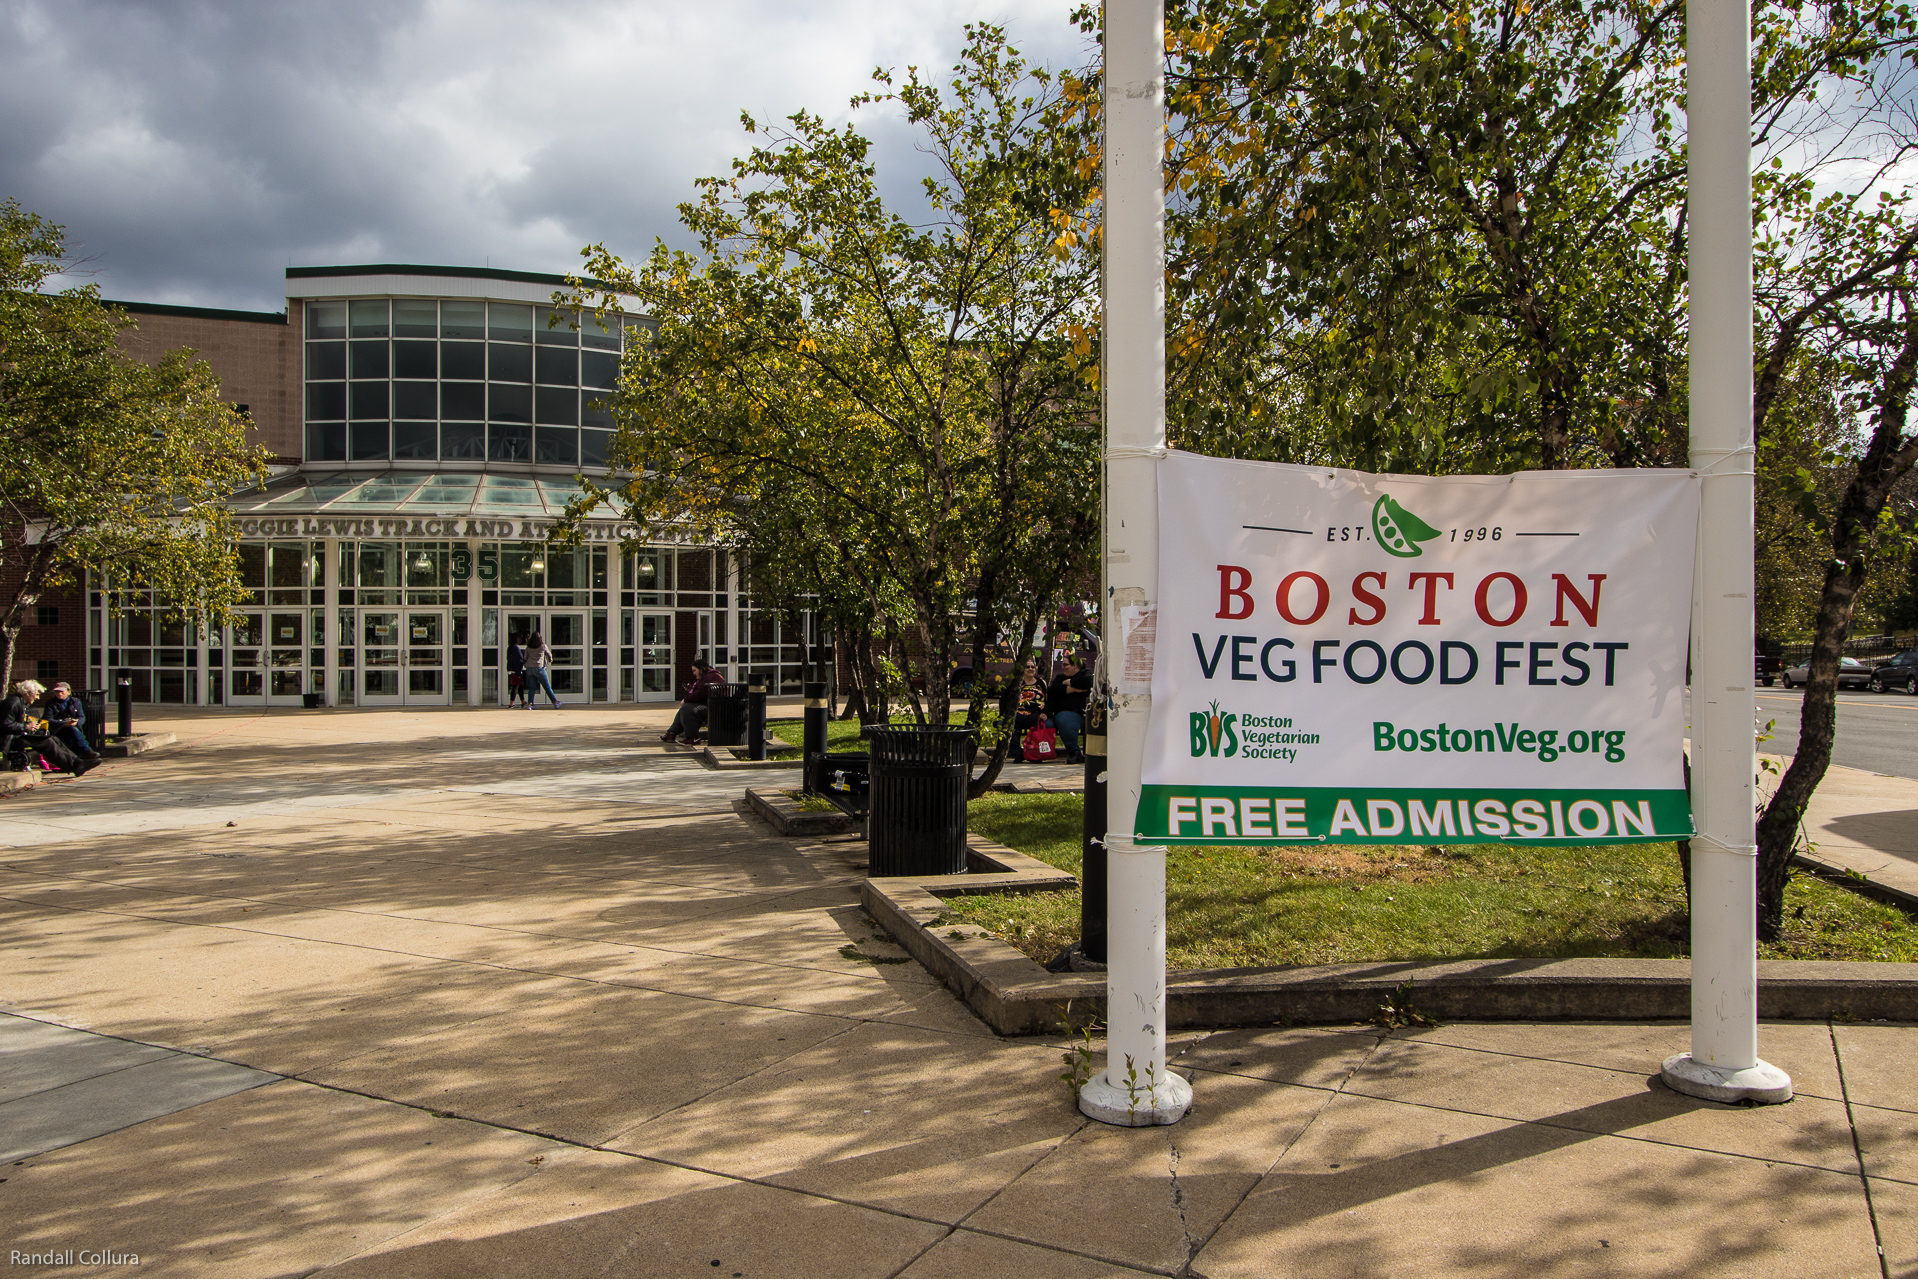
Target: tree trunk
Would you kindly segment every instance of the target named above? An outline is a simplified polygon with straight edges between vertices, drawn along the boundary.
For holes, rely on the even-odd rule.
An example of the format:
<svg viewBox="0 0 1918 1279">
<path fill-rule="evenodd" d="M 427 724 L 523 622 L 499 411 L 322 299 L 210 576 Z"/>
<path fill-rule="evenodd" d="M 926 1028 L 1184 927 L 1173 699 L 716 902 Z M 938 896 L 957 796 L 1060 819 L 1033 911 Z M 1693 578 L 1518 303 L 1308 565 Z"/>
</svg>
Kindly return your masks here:
<svg viewBox="0 0 1918 1279">
<path fill-rule="evenodd" d="M 1852 622 L 1858 592 L 1866 577 L 1876 525 L 1892 488 L 1918 462 L 1918 437 L 1904 438 L 1914 371 L 1918 366 L 1918 313 L 1909 317 L 1904 344 L 1884 377 L 1877 422 L 1867 449 L 1842 499 L 1831 531 L 1832 558 L 1826 567 L 1817 618 L 1797 751 L 1757 825 L 1758 937 L 1766 941 L 1777 940 L 1783 925 L 1784 891 L 1804 814 L 1811 797 L 1829 767 L 1835 728 L 1835 698 L 1842 647 Z"/>
<path fill-rule="evenodd" d="M 1042 600 L 1031 614 L 1026 617 L 1020 632 L 1020 643 L 1014 654 L 1012 675 L 999 695 L 999 709 L 1003 732 L 988 760 L 985 770 L 968 784 L 968 800 L 977 799 L 988 793 L 1002 772 L 1012 739 L 1013 720 L 1022 679 L 1024 660 L 1032 652 L 1031 636 L 1048 604 Z M 981 677 L 982 669 L 975 665 L 975 681 Z"/>
</svg>

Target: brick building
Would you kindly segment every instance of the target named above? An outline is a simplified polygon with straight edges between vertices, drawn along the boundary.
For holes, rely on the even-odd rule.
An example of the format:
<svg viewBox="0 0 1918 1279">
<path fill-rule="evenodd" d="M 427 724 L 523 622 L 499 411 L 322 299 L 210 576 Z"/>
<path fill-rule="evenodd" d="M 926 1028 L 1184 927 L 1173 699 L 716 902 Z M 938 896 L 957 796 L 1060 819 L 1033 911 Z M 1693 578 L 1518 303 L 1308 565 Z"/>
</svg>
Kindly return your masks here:
<svg viewBox="0 0 1918 1279">
<path fill-rule="evenodd" d="M 256 440 L 274 455 L 273 474 L 265 487 L 230 499 L 251 603 L 223 627 L 168 620 L 161 601 L 113 594 L 110 579 L 41 603 L 43 624 L 23 629 L 13 678 L 62 678 L 92 688 L 127 677 L 139 702 L 236 706 L 502 705 L 506 697 L 502 650 L 510 635 L 540 629 L 556 654 L 551 678 L 563 699 L 587 701 L 671 701 L 692 657 L 705 653 L 737 678 L 763 673 L 775 689 L 797 692 L 803 635 L 789 635 L 775 611 L 758 612 L 738 588 L 738 565 L 725 548 L 674 540 L 634 545 L 637 530 L 603 513 L 589 522 L 582 548 L 548 548 L 543 539 L 584 474 L 602 474 L 614 424 L 605 406 L 626 340 L 645 320 L 630 314 L 607 326 L 550 307 L 563 277 L 513 271 L 405 265 L 288 268 L 286 312 L 261 313 L 117 302 L 137 323 L 122 339 L 136 359 L 192 346 L 220 377 L 225 398 L 246 408 Z"/>
</svg>

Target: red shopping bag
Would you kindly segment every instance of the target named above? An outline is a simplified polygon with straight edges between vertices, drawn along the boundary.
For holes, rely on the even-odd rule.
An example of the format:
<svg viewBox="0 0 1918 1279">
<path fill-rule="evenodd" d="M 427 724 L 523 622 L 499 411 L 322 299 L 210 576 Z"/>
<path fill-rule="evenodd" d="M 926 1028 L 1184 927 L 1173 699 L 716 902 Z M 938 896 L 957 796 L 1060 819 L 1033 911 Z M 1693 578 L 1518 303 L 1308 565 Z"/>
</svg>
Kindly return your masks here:
<svg viewBox="0 0 1918 1279">
<path fill-rule="evenodd" d="M 1041 725 L 1027 731 L 1023 739 L 1023 755 L 1027 762 L 1048 762 L 1057 757 L 1058 748 L 1056 731 L 1048 725 Z"/>
</svg>

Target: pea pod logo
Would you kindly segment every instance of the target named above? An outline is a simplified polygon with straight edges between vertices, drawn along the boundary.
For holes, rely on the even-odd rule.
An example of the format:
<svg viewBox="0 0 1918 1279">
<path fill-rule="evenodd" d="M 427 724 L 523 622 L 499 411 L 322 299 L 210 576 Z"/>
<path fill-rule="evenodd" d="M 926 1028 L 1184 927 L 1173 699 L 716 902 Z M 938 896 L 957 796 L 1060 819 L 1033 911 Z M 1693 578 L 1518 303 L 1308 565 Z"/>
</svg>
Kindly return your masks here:
<svg viewBox="0 0 1918 1279">
<path fill-rule="evenodd" d="M 1417 543 L 1439 537 L 1440 531 L 1431 527 L 1407 510 L 1389 495 L 1381 494 L 1373 507 L 1372 516 L 1373 533 L 1378 543 L 1394 556 L 1407 558 L 1420 556 L 1423 552 Z"/>
<path fill-rule="evenodd" d="M 1240 742 L 1235 730 L 1239 717 L 1232 713 L 1221 713 L 1218 702 L 1214 699 L 1209 710 L 1190 713 L 1189 720 L 1191 757 L 1232 757 L 1237 753 Z"/>
</svg>

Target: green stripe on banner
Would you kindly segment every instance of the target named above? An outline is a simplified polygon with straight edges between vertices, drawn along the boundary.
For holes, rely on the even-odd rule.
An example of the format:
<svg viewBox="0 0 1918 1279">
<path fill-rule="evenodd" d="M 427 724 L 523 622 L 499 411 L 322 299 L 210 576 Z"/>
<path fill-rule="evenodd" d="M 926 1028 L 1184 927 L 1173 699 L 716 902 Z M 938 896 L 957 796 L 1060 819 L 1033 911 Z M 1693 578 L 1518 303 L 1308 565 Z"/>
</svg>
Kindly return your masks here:
<svg viewBox="0 0 1918 1279">
<path fill-rule="evenodd" d="M 1149 785 L 1143 788 L 1134 837 L 1168 845 L 1279 845 L 1310 842 L 1348 844 L 1401 844 L 1434 840 L 1449 843 L 1628 843 L 1689 838 L 1695 833 L 1687 793 L 1681 790 L 1303 788 Z"/>
</svg>

